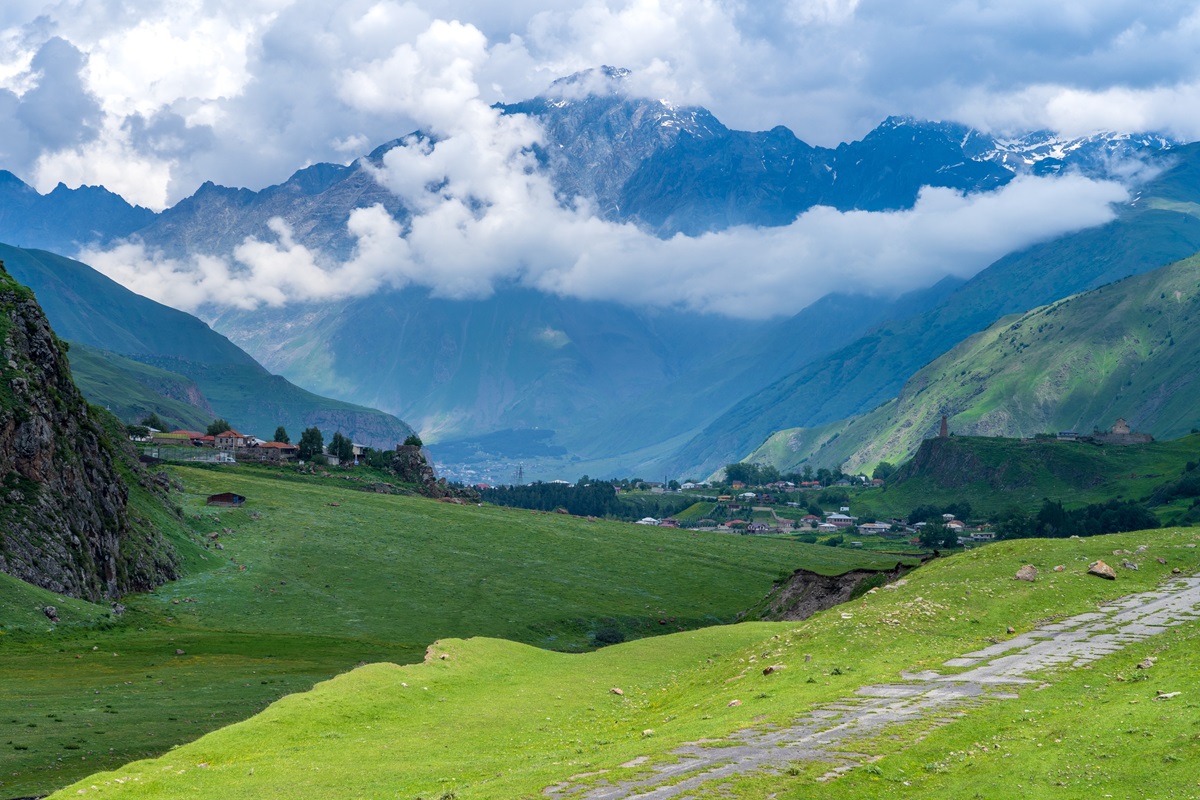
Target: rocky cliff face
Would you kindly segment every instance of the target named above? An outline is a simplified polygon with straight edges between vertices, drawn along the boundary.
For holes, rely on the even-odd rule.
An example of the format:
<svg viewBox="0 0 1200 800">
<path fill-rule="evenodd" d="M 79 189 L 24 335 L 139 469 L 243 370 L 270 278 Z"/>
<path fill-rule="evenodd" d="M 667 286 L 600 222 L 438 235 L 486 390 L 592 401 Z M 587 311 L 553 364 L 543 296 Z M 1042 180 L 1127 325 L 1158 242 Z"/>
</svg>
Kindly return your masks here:
<svg viewBox="0 0 1200 800">
<path fill-rule="evenodd" d="M 118 471 L 121 442 L 109 435 L 72 382 L 63 343 L 55 336 L 32 293 L 11 278 L 0 263 L 0 570 L 53 591 L 95 601 L 154 586 L 176 576 L 176 556 L 172 547 L 146 523 L 134 521 L 129 509 L 129 489 Z"/>
</svg>

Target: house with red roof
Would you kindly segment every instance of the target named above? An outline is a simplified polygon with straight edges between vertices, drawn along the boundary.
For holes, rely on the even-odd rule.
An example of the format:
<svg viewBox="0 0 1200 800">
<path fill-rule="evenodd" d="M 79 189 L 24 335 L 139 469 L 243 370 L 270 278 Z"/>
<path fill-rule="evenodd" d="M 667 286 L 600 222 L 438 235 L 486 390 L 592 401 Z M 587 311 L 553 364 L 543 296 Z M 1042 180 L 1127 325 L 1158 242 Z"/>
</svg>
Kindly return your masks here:
<svg viewBox="0 0 1200 800">
<path fill-rule="evenodd" d="M 214 438 L 214 446 L 220 449 L 234 449 L 248 446 L 252 437 L 240 433 L 232 429 L 216 434 Z"/>
</svg>

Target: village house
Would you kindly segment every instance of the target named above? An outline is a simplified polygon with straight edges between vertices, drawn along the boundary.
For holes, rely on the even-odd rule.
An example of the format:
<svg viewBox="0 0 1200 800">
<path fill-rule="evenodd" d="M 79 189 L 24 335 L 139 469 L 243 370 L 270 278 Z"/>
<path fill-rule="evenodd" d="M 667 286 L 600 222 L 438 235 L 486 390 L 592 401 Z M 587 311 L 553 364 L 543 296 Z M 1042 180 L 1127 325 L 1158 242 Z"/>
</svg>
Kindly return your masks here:
<svg viewBox="0 0 1200 800">
<path fill-rule="evenodd" d="M 280 461 L 293 459 L 298 457 L 299 447 L 296 445 L 279 442 L 264 442 L 253 448 L 261 456 L 261 460 Z"/>
<path fill-rule="evenodd" d="M 247 447 L 253 437 L 250 437 L 231 429 L 215 435 L 214 440 L 214 446 L 220 449 L 234 449 Z"/>
<path fill-rule="evenodd" d="M 747 532 L 752 534 L 757 533 L 765 533 L 769 530 L 769 526 L 765 523 L 759 522 L 752 522 L 747 527 Z"/>
<path fill-rule="evenodd" d="M 857 518 L 840 513 L 831 513 L 826 516 L 826 523 L 833 525 L 836 528 L 842 529 L 854 526 Z"/>
</svg>

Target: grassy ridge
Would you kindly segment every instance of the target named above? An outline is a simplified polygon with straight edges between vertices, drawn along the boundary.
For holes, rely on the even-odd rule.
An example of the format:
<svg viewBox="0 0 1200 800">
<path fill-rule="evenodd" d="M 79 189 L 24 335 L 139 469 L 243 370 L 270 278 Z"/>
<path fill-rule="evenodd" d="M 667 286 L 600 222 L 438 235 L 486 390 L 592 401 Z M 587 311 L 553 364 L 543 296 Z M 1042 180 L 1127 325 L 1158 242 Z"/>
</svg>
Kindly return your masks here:
<svg viewBox="0 0 1200 800">
<path fill-rule="evenodd" d="M 1189 529 L 1125 534 L 1082 540 L 1005 542 L 936 562 L 909 576 L 908 585 L 875 593 L 801 623 L 761 623 L 715 628 L 632 642 L 587 654 L 560 654 L 489 639 L 441 640 L 423 665 L 366 667 L 275 705 L 262 715 L 222 730 L 165 756 L 92 777 L 58 795 L 212 798 L 366 796 L 502 798 L 538 796 L 544 787 L 573 776 L 607 771 L 579 781 L 631 777 L 665 755 L 678 743 L 725 735 L 739 728 L 789 722 L 813 704 L 847 696 L 862 684 L 898 680 L 900 671 L 925 669 L 1005 635 L 1006 625 L 1025 631 L 1049 615 L 1081 613 L 1121 595 L 1152 588 L 1176 565 L 1188 573 L 1200 569 L 1199 531 Z M 994 760 L 988 779 L 1053 780 L 1062 769 L 1030 740 L 1068 727 L 1023 719 L 1017 707 L 1049 709 L 1054 697 L 1066 697 L 1069 686 L 1057 695 L 998 704 L 983 713 L 936 733 L 941 759 L 986 733 L 990 741 L 1012 742 L 1016 760 Z M 725 786 L 723 797 L 762 797 L 765 787 L 799 797 L 816 789 L 812 775 L 800 769 L 793 775 L 759 776 Z M 1151 546 L 1141 568 L 1108 582 L 1084 575 L 1089 560 L 1142 544 Z M 1103 683 L 1106 703 L 1125 699 L 1113 676 L 1133 664 L 1131 652 L 1102 659 L 1089 673 L 1089 684 Z M 1076 733 L 1105 742 L 1120 740 L 1129 720 L 1125 714 L 1094 715 Z M 1194 727 L 1191 715 L 1182 704 L 1152 710 L 1170 717 L 1166 731 Z M 1124 769 L 1150 786 L 1165 786 L 1153 763 Z M 1045 576 L 1034 584 L 1011 579 L 1022 563 L 1035 563 Z M 905 780 L 912 756 L 900 753 L 882 774 Z M 942 796 L 960 796 L 971 773 L 963 769 Z M 863 744 L 863 752 L 893 753 L 899 745 L 889 740 Z M 1175 742 L 1162 755 L 1194 756 L 1195 744 Z M 762 675 L 763 664 L 784 664 L 788 668 L 771 676 Z M 1080 720 L 1087 710 L 1072 706 L 1068 712 Z M 1056 563 L 1067 566 L 1064 573 L 1049 572 Z M 1195 635 L 1193 622 L 1178 637 Z M 862 773 L 865 787 L 876 774 Z M 1186 676 L 1186 661 L 1175 675 Z"/>
<path fill-rule="evenodd" d="M 365 662 L 414 663 L 432 640 L 486 634 L 561 649 L 587 649 L 598 626 L 616 627 L 632 638 L 732 620 L 768 592 L 774 580 L 800 566 L 833 575 L 863 564 L 890 568 L 896 559 L 747 537 L 679 531 L 507 509 L 464 507 L 422 499 L 361 492 L 342 479 L 286 473 L 282 479 L 272 467 L 177 468 L 187 493 L 174 495 L 198 542 L 217 532 L 221 550 L 172 535 L 188 576 L 145 595 L 124 598 L 129 611 L 115 622 L 103 607 L 67 602 L 13 580 L 0 580 L 0 619 L 12 627 L 0 636 L 0 661 L 6 668 L 0 686 L 0 798 L 43 794 L 85 775 L 159 753 L 256 712 L 267 704 Z M 206 495 L 228 489 L 250 498 L 241 510 L 204 506 Z M 62 622 L 53 631 L 40 608 L 58 605 Z M 156 522 L 154 508 L 139 501 L 137 515 Z"/>
<path fill-rule="evenodd" d="M 1049 440 L 1027 441 L 994 437 L 953 436 L 941 443 L 940 464 L 903 470 L 886 487 L 853 492 L 851 504 L 855 514 L 881 518 L 903 517 L 919 505 L 940 505 L 968 501 L 976 515 L 993 515 L 1015 508 L 1035 512 L 1047 498 L 1075 508 L 1112 499 L 1144 499 L 1157 487 L 1180 477 L 1187 462 L 1200 460 L 1200 433 L 1169 441 L 1119 447 Z"/>
<path fill-rule="evenodd" d="M 154 412 L 174 428 L 203 431 L 215 416 L 203 395 L 191 380 L 186 377 L 75 342 L 69 352 L 72 377 L 90 402 L 105 408 L 124 421 L 139 421 Z M 189 395 L 197 402 L 188 402 Z"/>
<path fill-rule="evenodd" d="M 774 434 L 746 460 L 791 470 L 806 462 L 821 465 L 846 464 L 848 469 L 870 469 L 880 461 L 901 462 L 913 455 L 923 438 L 935 434 L 943 413 L 949 414 L 949 427 L 958 434 L 1019 437 L 1070 429 L 1089 434 L 1095 428 L 1106 430 L 1118 416 L 1128 419 L 1136 430 L 1150 431 L 1160 438 L 1178 437 L 1195 428 L 1200 417 L 1196 388 L 1200 365 L 1200 257 L 1195 257 L 1003 320 L 965 341 L 913 374 L 896 397 L 866 414 L 813 429 L 791 429 Z"/>
</svg>

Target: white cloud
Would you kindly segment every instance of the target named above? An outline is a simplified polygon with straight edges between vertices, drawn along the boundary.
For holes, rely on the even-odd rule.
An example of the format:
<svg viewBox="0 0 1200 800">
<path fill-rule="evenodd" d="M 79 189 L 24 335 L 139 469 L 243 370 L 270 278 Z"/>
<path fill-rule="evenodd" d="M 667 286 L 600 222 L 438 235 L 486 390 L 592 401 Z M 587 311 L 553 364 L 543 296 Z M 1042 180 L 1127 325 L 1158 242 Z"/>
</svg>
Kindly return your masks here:
<svg viewBox="0 0 1200 800">
<path fill-rule="evenodd" d="M 1113 218 L 1112 204 L 1129 198 L 1121 185 L 1073 176 L 1047 178 L 1023 177 L 994 192 L 966 196 L 949 189 L 925 189 L 912 210 L 880 213 L 813 208 L 785 227 L 743 227 L 696 237 L 678 235 L 663 241 L 630 225 L 602 221 L 581 200 L 563 205 L 529 150 L 542 137 L 539 127 L 523 115 L 502 115 L 482 101 L 474 76 L 486 60 L 486 44 L 472 27 L 434 21 L 428 29 L 386 55 L 343 75 L 343 91 L 349 104 L 420 118 L 435 138 L 413 138 L 386 154 L 375 176 L 414 213 L 404 229 L 379 206 L 354 211 L 348 227 L 358 243 L 353 257 L 341 265 L 297 243 L 281 220 L 272 223 L 273 241 L 247 239 L 226 260 L 198 259 L 189 265 L 150 254 L 136 244 L 108 253 L 84 253 L 84 260 L 150 296 L 192 308 L 208 302 L 243 307 L 359 295 L 387 286 L 419 285 L 450 298 L 482 297 L 508 282 L 574 297 L 669 306 L 748 317 L 793 313 L 832 290 L 891 295 L 932 283 L 949 274 L 966 278 L 1012 249 Z"/>
<path fill-rule="evenodd" d="M 671 304 L 750 316 L 790 312 L 833 288 L 894 292 L 975 270 L 1012 248 L 1108 219 L 1121 187 L 1074 178 L 1021 179 L 995 194 L 963 197 L 945 190 L 926 190 L 912 211 L 876 215 L 812 209 L 789 226 L 659 240 L 633 228 L 597 220 L 582 201 L 563 209 L 528 153 L 543 133 L 529 120 L 492 111 L 492 101 L 524 99 L 565 73 L 602 64 L 633 68 L 631 92 L 708 106 L 731 127 L 763 129 L 786 123 L 810 143 L 829 144 L 861 135 L 889 113 L 956 119 L 998 130 L 1050 127 L 1069 133 L 1149 127 L 1200 139 L 1200 64 L 1193 55 L 1200 25 L 1195 2 L 1186 2 L 983 0 L 947 5 L 923 1 L 796 0 L 776 5 L 727 0 L 525 0 L 504 4 L 459 0 L 167 0 L 13 2 L 0 9 L 0 84 L 18 105 L 38 93 L 34 54 L 56 35 L 75 48 L 80 89 L 61 141 L 47 142 L 44 131 L 64 128 L 46 113 L 1 151 L 22 163 L 2 164 L 47 190 L 56 183 L 101 183 L 153 209 L 178 201 L 205 180 L 254 188 L 283 180 L 300 165 L 346 157 L 419 128 L 434 137 L 390 152 L 377 178 L 415 211 L 404 229 L 378 208 L 359 209 L 349 221 L 359 249 L 345 264 L 304 248 L 283 225 L 220 256 L 170 261 L 129 243 L 108 253 L 84 254 L 129 285 L 183 307 L 227 297 L 244 306 L 361 293 L 383 285 L 420 284 L 451 297 L 476 296 L 507 280 L 576 296 Z"/>
<path fill-rule="evenodd" d="M 159 209 L 167 205 L 167 192 L 171 171 L 171 164 L 150 154 L 144 154 L 131 147 L 126 131 L 115 129 L 110 126 L 105 127 L 97 138 L 80 145 L 41 154 L 33 166 L 33 186 L 43 193 L 50 192 L 60 181 L 69 186 L 102 185 L 137 204 Z"/>
</svg>

